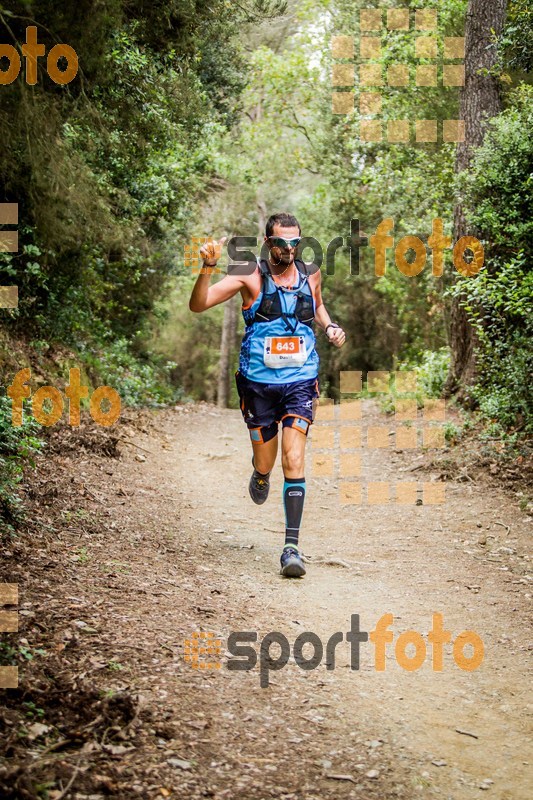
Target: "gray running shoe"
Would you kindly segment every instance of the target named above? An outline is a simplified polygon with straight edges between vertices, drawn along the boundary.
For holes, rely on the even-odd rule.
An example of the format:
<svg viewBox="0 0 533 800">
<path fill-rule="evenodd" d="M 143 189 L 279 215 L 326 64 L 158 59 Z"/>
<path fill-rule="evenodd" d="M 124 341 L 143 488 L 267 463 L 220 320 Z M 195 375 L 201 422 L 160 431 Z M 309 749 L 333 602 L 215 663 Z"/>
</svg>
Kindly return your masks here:
<svg viewBox="0 0 533 800">
<path fill-rule="evenodd" d="M 299 552 L 293 545 L 286 545 L 283 550 L 280 558 L 281 568 L 281 574 L 285 577 L 291 578 L 300 577 L 306 574 L 306 570 Z"/>
</svg>

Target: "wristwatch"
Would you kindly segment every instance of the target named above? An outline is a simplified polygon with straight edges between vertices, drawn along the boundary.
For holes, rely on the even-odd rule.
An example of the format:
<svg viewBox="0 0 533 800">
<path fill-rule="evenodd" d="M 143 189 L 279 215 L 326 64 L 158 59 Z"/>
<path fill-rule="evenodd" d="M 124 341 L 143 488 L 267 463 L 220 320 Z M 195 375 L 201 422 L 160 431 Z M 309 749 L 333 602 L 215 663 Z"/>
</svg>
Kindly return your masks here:
<svg viewBox="0 0 533 800">
<path fill-rule="evenodd" d="M 324 331 L 327 336 L 327 332 L 330 327 L 340 328 L 341 326 L 339 325 L 335 322 L 330 322 L 326 327 Z"/>
</svg>

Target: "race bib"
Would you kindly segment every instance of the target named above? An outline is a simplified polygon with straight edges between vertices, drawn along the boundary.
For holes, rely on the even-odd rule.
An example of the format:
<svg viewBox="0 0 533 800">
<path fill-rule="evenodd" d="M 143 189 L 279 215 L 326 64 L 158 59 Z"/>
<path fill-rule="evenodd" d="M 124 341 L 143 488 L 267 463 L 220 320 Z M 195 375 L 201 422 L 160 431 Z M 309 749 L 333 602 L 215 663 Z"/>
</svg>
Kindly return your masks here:
<svg viewBox="0 0 533 800">
<path fill-rule="evenodd" d="M 266 337 L 264 347 L 264 362 L 267 367 L 274 368 L 301 366 L 306 363 L 307 353 L 304 336 L 282 336 L 280 337 Z"/>
</svg>

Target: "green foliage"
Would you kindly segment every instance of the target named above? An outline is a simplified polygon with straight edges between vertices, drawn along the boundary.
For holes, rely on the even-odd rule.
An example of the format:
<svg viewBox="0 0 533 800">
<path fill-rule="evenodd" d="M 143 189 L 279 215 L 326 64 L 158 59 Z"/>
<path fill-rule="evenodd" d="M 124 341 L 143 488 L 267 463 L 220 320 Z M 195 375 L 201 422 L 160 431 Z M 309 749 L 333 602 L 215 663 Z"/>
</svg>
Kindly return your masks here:
<svg viewBox="0 0 533 800">
<path fill-rule="evenodd" d="M 0 136 L 11 145 L 0 153 L 0 174 L 5 200 L 18 202 L 21 222 L 19 228 L 20 254 L 0 256 L 0 284 L 17 282 L 20 292 L 20 307 L 4 316 L 14 334 L 63 343 L 76 349 L 102 345 L 110 335 L 131 340 L 148 332 L 153 305 L 176 270 L 175 257 L 188 233 L 192 214 L 214 169 L 214 151 L 221 133 L 233 120 L 235 101 L 245 84 L 246 68 L 239 39 L 244 21 L 258 21 L 282 8 L 278 0 L 245 0 L 236 6 L 223 0 L 200 4 L 189 0 L 167 0 L 149 4 L 109 0 L 97 6 L 36 0 L 29 9 L 25 0 L 16 0 L 0 12 L 0 26 L 5 40 L 23 43 L 27 24 L 37 25 L 39 41 L 48 49 L 58 40 L 68 42 L 79 54 L 80 74 L 70 85 L 61 88 L 40 71 L 37 85 L 29 88 L 22 78 L 1 89 Z"/>
<path fill-rule="evenodd" d="M 519 374 L 527 368 L 529 266 L 533 236 L 531 210 L 531 91 L 525 86 L 508 98 L 511 107 L 497 118 L 456 191 L 453 180 L 456 147 L 452 144 L 361 142 L 358 109 L 347 115 L 331 115 L 331 34 L 358 35 L 358 11 L 370 4 L 363 0 L 289 0 L 287 14 L 279 0 L 213 0 L 209 4 L 185 0 L 156 0 L 151 4 L 110 0 L 97 6 L 36 0 L 30 7 L 47 48 L 58 38 L 77 48 L 83 70 L 78 81 L 62 89 L 41 75 L 37 88 L 18 81 L 1 93 L 0 134 L 11 146 L 0 158 L 0 171 L 6 199 L 19 201 L 21 254 L 0 256 L 0 284 L 14 282 L 20 286 L 20 308 L 4 314 L 12 331 L 32 339 L 38 356 L 56 341 L 69 345 L 94 382 L 115 386 L 126 403 L 157 405 L 177 398 L 169 383 L 196 398 L 215 400 L 222 308 L 192 316 L 186 305 L 193 284 L 181 265 L 181 252 L 195 222 L 204 231 L 255 236 L 264 213 L 283 208 L 297 213 L 305 232 L 325 244 L 335 237 L 348 235 L 351 219 L 359 218 L 364 234 L 371 235 L 382 218 L 393 217 L 396 243 L 404 235 L 428 236 L 433 218 L 441 218 L 449 236 L 454 206 L 460 199 L 486 248 L 486 267 L 476 279 L 460 280 L 445 300 L 444 291 L 453 268 L 447 252 L 443 278 L 432 277 L 430 256 L 421 275 L 410 278 L 399 273 L 389 250 L 385 277 L 375 277 L 372 248 L 361 249 L 361 275 L 349 275 L 347 252 L 339 251 L 335 276 L 323 276 L 323 296 L 331 315 L 345 327 L 349 345 L 338 352 L 318 333 L 322 386 L 335 396 L 340 369 L 395 369 L 398 364 L 418 370 L 424 395 L 439 395 L 447 364 L 445 312 L 451 293 L 462 291 L 477 334 L 482 377 L 476 391 L 485 414 L 506 423 L 524 418 L 530 400 Z M 438 87 L 382 87 L 383 119 L 456 119 L 459 93 L 438 82 Z M 500 47 L 503 69 L 528 70 L 531 14 L 523 0 L 512 0 Z M 401 0 L 399 6 L 439 8 L 439 36 L 462 36 L 467 0 Z M 381 67 L 401 61 L 414 73 L 416 31 L 383 31 Z M 16 39 L 22 40 L 28 17 L 27 2 L 14 0 L 11 12 L 2 12 Z"/>
<path fill-rule="evenodd" d="M 127 339 L 121 338 L 109 343 L 99 351 L 90 351 L 85 354 L 84 360 L 89 370 L 96 376 L 98 381 L 111 386 L 117 390 L 124 404 L 134 407 L 156 407 L 177 401 L 184 396 L 181 388 L 172 387 L 168 378 L 169 374 L 177 365 L 173 362 L 164 360 L 153 355 L 142 357 L 131 352 L 131 348 Z"/>
<path fill-rule="evenodd" d="M 529 0 L 511 0 L 508 9 L 507 21 L 498 43 L 498 47 L 500 62 L 499 69 L 507 68 L 514 71 L 531 72 L 533 67 L 533 11 Z"/>
<path fill-rule="evenodd" d="M 448 347 L 444 347 L 436 351 L 427 350 L 421 353 L 415 362 L 404 364 L 400 368 L 415 371 L 417 376 L 417 386 L 419 391 L 423 397 L 434 398 L 438 398 L 442 396 L 442 392 L 448 372 L 450 361 L 450 352 Z"/>
<path fill-rule="evenodd" d="M 311 200 L 306 199 L 302 205 L 328 231 L 329 237 L 348 234 L 351 219 L 359 219 L 364 234 L 371 236 L 380 221 L 388 217 L 393 218 L 395 242 L 405 235 L 416 235 L 423 239 L 431 233 L 433 218 L 443 219 L 445 234 L 451 235 L 454 202 L 453 181 L 455 146 L 450 144 L 390 143 L 385 135 L 381 142 L 363 142 L 360 136 L 360 116 L 357 102 L 358 86 L 354 111 L 346 115 L 328 114 L 321 123 L 322 135 L 315 136 L 320 154 L 318 165 L 322 179 Z M 346 354 L 324 346 L 322 369 L 328 375 L 339 369 L 392 369 L 397 361 L 415 362 L 421 350 L 439 351 L 446 343 L 443 290 L 452 268 L 450 253 L 446 254 L 443 279 L 432 276 L 430 255 L 422 274 L 406 278 L 396 267 L 392 251 L 388 251 L 386 275 L 378 278 L 374 274 L 374 251 L 368 246 L 361 250 L 361 274 L 357 277 L 347 275 L 346 258 L 339 254 L 339 265 L 346 280 L 328 279 L 332 289 L 324 291 L 329 311 L 345 328 L 352 357 L 348 364 Z M 452 119 L 457 117 L 458 92 L 441 86 L 435 88 L 413 87 L 412 79 L 408 88 L 383 86 L 380 90 L 383 119 Z M 330 35 L 355 33 L 357 63 L 358 11 L 369 6 L 364 0 L 335 0 L 330 7 L 322 59 L 325 74 L 329 74 L 333 62 L 329 46 Z M 388 31 L 383 33 L 380 65 L 383 71 L 392 63 L 407 63 L 412 74 L 419 61 L 415 56 L 416 30 Z M 466 4 L 465 0 L 446 0 L 440 3 L 402 3 L 412 9 L 433 6 L 439 9 L 439 37 L 463 35 Z M 321 96 L 322 108 L 331 105 L 331 87 L 327 85 L 328 96 Z"/>
<path fill-rule="evenodd" d="M 156 315 L 155 305 L 178 270 L 176 256 L 189 236 L 193 214 L 217 168 L 215 164 L 220 139 L 235 121 L 237 99 L 246 84 L 247 68 L 241 43 L 243 24 L 257 23 L 284 10 L 283 0 L 242 0 L 237 4 L 222 0 L 157 0 L 151 3 L 109 0 L 99 3 L 14 0 L 0 10 L 1 39 L 20 48 L 27 25 L 35 25 L 47 51 L 59 41 L 67 43 L 77 51 L 80 68 L 78 77 L 66 87 L 51 82 L 40 59 L 37 85 L 29 87 L 22 76 L 0 91 L 0 138 L 10 145 L 0 151 L 1 202 L 19 203 L 19 253 L 0 255 L 0 285 L 19 285 L 19 308 L 2 311 L 3 338 L 27 340 L 42 375 L 59 354 L 68 351 L 67 366 L 80 366 L 89 383 L 111 385 L 119 391 L 123 403 L 134 406 L 158 406 L 184 398 L 180 372 L 171 358 L 148 351 L 147 344 Z M 37 437 L 38 426 L 29 414 L 20 430 L 11 426 L 11 402 L 0 396 L 0 530 L 12 533 L 23 511 L 17 492 L 24 468 L 43 444 Z M 8 356 L 12 369 L 19 350 Z"/>
<path fill-rule="evenodd" d="M 453 423 L 448 422 L 443 425 L 444 435 L 445 441 L 452 444 L 457 442 L 461 437 L 461 429 Z"/>
<path fill-rule="evenodd" d="M 524 247 L 529 255 L 533 248 L 533 179 L 531 173 L 533 150 L 531 135 L 533 128 L 533 87 L 523 84 L 509 95 L 510 106 L 502 113 L 491 120 L 482 146 L 477 149 L 470 169 L 461 175 L 459 187 L 468 210 L 469 221 L 482 233 L 492 253 L 516 253 Z"/>
<path fill-rule="evenodd" d="M 349 235 L 351 219 L 359 218 L 363 232 L 370 236 L 383 217 L 393 217 L 395 240 L 409 234 L 429 236 L 433 218 L 442 218 L 447 236 L 451 233 L 454 199 L 452 188 L 456 147 L 450 144 L 372 144 L 360 142 L 358 114 L 331 115 L 331 34 L 357 35 L 358 10 L 369 5 L 363 0 L 308 0 L 291 4 L 290 15 L 247 37 L 250 78 L 236 106 L 240 114 L 238 125 L 222 139 L 215 163 L 224 190 L 210 198 L 201 222 L 205 231 L 256 236 L 261 206 L 269 213 L 281 209 L 296 212 L 305 234 L 317 238 L 325 248 L 334 237 Z M 339 369 L 393 369 L 398 360 L 416 364 L 422 351 L 439 352 L 446 342 L 443 293 L 446 278 L 433 278 L 430 255 L 422 275 L 410 278 L 399 273 L 390 250 L 386 275 L 379 279 L 374 276 L 373 251 L 368 246 L 361 251 L 361 275 L 350 275 L 346 251 L 338 250 L 335 276 L 322 275 L 323 299 L 333 319 L 338 320 L 347 331 L 347 346 L 340 351 L 330 346 L 318 330 L 318 348 L 321 361 L 321 386 L 332 396 L 337 396 Z M 175 302 L 158 344 L 178 362 L 180 374 L 194 397 L 213 398 L 213 382 L 217 370 L 221 315 L 214 309 L 205 314 L 215 325 L 191 317 L 181 301 Z M 446 88 L 413 90 L 412 85 L 406 90 L 383 87 L 384 118 L 456 118 L 458 92 Z M 407 61 L 414 72 L 416 32 L 389 31 L 383 41 L 382 68 L 395 61 Z M 459 36 L 463 31 L 466 0 L 447 0 L 438 4 L 440 36 Z M 453 270 L 448 250 L 444 272 Z M 427 2 L 410 4 L 410 8 L 428 6 Z M 190 325 L 179 324 L 184 314 Z"/>
<path fill-rule="evenodd" d="M 186 397 L 215 403 L 218 383 L 218 370 L 220 355 L 220 341 L 222 321 L 224 312 L 222 306 L 215 307 L 206 313 L 194 314 L 188 309 L 188 300 L 192 290 L 193 278 L 183 276 L 178 279 L 175 290 L 161 304 L 166 310 L 165 321 L 150 343 L 150 349 L 154 352 L 163 354 L 163 358 L 170 354 L 175 363 L 172 372 L 173 381 L 181 386 Z M 187 320 L 187 324 L 183 325 L 183 320 Z"/>
<path fill-rule="evenodd" d="M 38 437 L 39 426 L 27 411 L 24 415 L 23 425 L 15 428 L 12 423 L 12 407 L 11 400 L 4 395 L 0 395 L 0 535 L 12 532 L 22 516 L 22 507 L 20 499 L 16 492 L 17 486 L 22 479 L 24 465 L 34 466 L 32 458 L 44 446 L 44 442 Z"/>
<path fill-rule="evenodd" d="M 5 666 L 11 666 L 15 660 L 20 663 L 24 661 L 32 661 L 36 656 L 47 656 L 47 651 L 42 648 L 28 647 L 13 641 L 13 643 L 4 640 L 0 642 L 0 665 Z M 41 719 L 44 715 L 44 710 L 36 706 L 34 702 L 30 701 L 22 704 L 26 711 L 26 717 Z"/>
<path fill-rule="evenodd" d="M 516 258 L 507 262 L 495 259 L 491 264 L 491 271 L 482 272 L 472 281 L 461 280 L 455 290 L 458 294 L 462 291 L 463 302 L 478 338 L 476 354 L 479 374 L 478 380 L 472 391 L 483 416 L 497 425 L 500 434 L 515 426 L 533 432 L 533 392 L 530 377 L 533 373 L 533 356 L 531 352 L 531 342 L 533 335 L 533 315 L 531 311 L 531 298 L 533 294 L 533 277 L 522 251 Z"/>
<path fill-rule="evenodd" d="M 461 183 L 469 218 L 486 236 L 486 267 L 474 278 L 463 278 L 450 291 L 460 297 L 477 335 L 478 342 L 476 354 L 479 377 L 472 394 L 478 400 L 482 414 L 503 432 L 514 426 L 530 432 L 532 428 L 533 396 L 530 377 L 533 371 L 533 358 L 531 354 L 533 275 L 531 268 L 533 233 L 531 210 L 533 206 L 533 185 L 531 171 L 533 160 L 533 87 L 523 85 L 510 96 L 511 106 L 492 120 L 482 147 L 477 150 L 471 169 Z"/>
<path fill-rule="evenodd" d="M 444 347 L 437 351 L 428 350 L 421 352 L 411 361 L 405 361 L 398 365 L 398 372 L 414 372 L 416 376 L 416 389 L 412 392 L 398 394 L 395 381 L 393 381 L 390 392 L 379 400 L 383 412 L 392 413 L 395 409 L 395 401 L 397 397 L 404 397 L 408 396 L 416 399 L 418 408 L 423 408 L 426 398 L 440 398 L 447 375 L 450 361 L 450 352 L 448 347 Z"/>
</svg>

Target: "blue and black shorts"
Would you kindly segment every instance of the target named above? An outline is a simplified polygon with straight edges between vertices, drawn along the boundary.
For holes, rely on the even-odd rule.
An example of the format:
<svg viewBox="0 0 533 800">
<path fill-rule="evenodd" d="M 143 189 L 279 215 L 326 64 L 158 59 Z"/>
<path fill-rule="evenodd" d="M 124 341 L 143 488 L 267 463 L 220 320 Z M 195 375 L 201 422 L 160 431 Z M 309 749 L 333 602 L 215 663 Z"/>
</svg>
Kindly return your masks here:
<svg viewBox="0 0 533 800">
<path fill-rule="evenodd" d="M 249 380 L 238 370 L 235 374 L 236 383 L 240 401 L 241 412 L 250 432 L 251 440 L 260 443 L 265 443 L 277 435 L 279 422 L 285 427 L 294 427 L 306 435 L 314 419 L 320 391 L 318 378 L 308 379 L 285 384 L 262 383 Z"/>
</svg>

